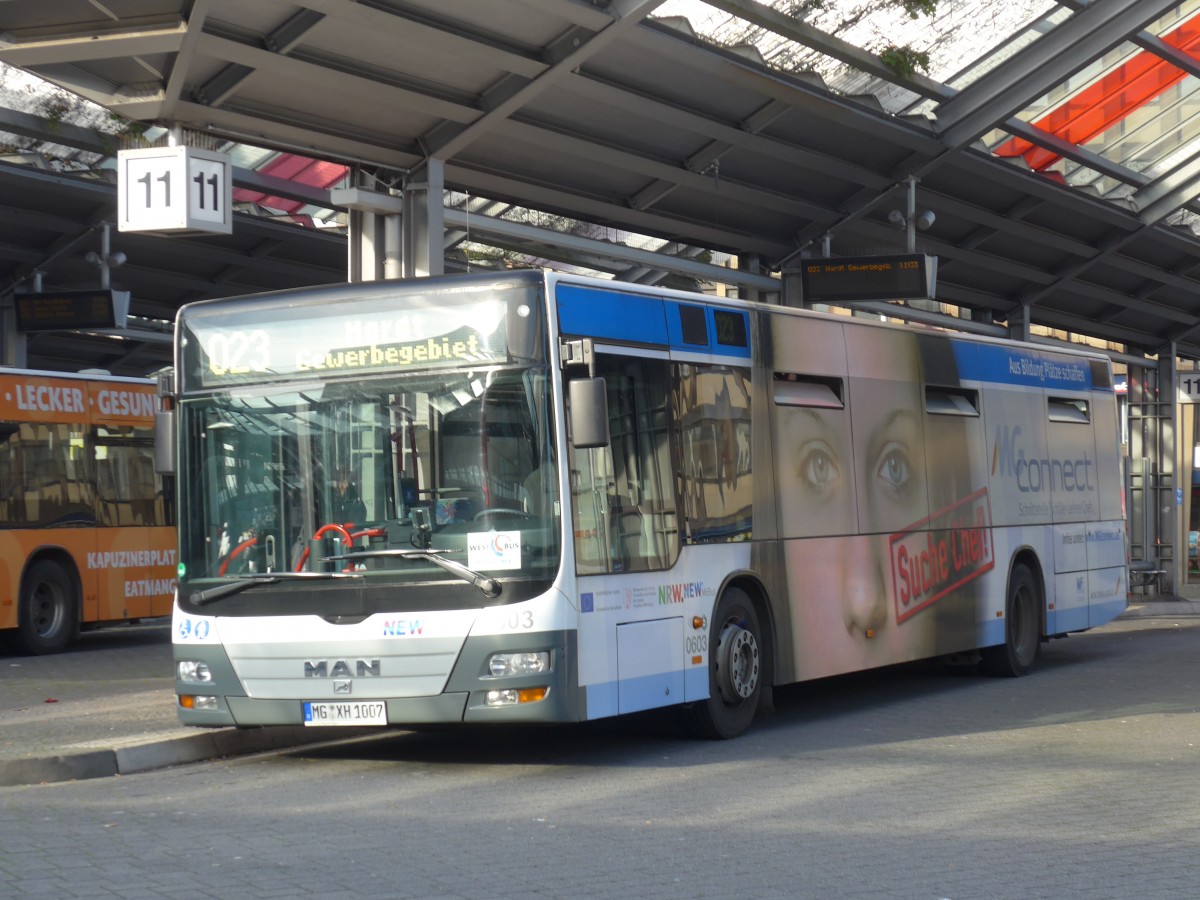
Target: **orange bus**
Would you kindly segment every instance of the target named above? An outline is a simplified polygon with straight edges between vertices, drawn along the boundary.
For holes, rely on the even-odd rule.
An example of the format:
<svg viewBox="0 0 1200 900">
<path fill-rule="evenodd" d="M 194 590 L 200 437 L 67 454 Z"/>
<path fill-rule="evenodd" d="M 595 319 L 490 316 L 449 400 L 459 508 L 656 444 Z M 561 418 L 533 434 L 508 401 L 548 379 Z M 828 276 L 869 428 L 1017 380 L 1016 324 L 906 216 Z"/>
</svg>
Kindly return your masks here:
<svg viewBox="0 0 1200 900">
<path fill-rule="evenodd" d="M 32 655 L 62 651 L 85 627 L 168 615 L 172 608 L 176 569 L 173 501 L 155 470 L 153 449 L 155 386 L 150 380 L 0 369 L 0 642 L 9 650 Z"/>
</svg>

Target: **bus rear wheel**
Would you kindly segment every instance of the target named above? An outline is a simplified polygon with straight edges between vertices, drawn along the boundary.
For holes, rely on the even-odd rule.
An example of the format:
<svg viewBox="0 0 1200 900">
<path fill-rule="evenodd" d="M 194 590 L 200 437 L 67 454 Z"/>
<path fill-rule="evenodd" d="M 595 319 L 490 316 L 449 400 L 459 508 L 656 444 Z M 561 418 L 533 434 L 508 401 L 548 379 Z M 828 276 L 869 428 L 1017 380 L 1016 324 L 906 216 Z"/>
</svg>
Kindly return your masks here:
<svg viewBox="0 0 1200 900">
<path fill-rule="evenodd" d="M 1015 677 L 1027 674 L 1035 665 L 1040 651 L 1041 635 L 1041 598 L 1037 582 L 1027 565 L 1018 563 L 1012 570 L 1005 611 L 1004 644 L 982 649 L 981 654 L 984 671 L 989 674 L 1004 677 Z"/>
<path fill-rule="evenodd" d="M 754 607 L 746 593 L 739 588 L 729 588 L 722 595 L 715 609 L 709 637 L 709 698 L 685 708 L 685 723 L 692 734 L 711 739 L 726 739 L 736 737 L 746 730 L 754 719 L 764 687 L 765 670 L 761 627 Z"/>
<path fill-rule="evenodd" d="M 15 636 L 17 650 L 30 655 L 41 655 L 61 652 L 79 633 L 79 603 L 73 581 L 60 565 L 44 558 L 34 563 L 27 572 L 22 583 L 18 614 L 18 625 Z"/>
</svg>

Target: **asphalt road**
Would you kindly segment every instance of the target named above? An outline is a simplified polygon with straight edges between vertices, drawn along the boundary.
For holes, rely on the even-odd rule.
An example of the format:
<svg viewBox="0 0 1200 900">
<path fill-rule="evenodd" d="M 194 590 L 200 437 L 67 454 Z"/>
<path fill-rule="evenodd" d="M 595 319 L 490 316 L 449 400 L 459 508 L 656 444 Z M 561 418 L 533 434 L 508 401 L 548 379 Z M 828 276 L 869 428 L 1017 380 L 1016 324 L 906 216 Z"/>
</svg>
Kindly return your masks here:
<svg viewBox="0 0 1200 900">
<path fill-rule="evenodd" d="M 0 897 L 408 897 L 420 898 L 733 897 L 1059 898 L 1196 897 L 1200 828 L 1200 619 L 1122 619 L 1097 631 L 1046 646 L 1038 672 L 1020 680 L 990 679 L 917 666 L 799 686 L 779 692 L 777 713 L 736 741 L 715 743 L 681 739 L 661 717 L 551 729 L 405 733 L 117 777 L 0 789 Z"/>
</svg>

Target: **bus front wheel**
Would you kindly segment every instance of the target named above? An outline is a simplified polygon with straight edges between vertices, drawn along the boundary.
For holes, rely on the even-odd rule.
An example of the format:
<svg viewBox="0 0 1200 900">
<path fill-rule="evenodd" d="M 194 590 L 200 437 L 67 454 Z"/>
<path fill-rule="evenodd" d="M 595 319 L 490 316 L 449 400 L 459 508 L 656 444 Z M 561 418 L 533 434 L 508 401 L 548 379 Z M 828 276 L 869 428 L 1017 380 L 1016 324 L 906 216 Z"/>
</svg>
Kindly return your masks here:
<svg viewBox="0 0 1200 900">
<path fill-rule="evenodd" d="M 1039 655 L 1041 639 L 1041 600 L 1037 582 L 1027 565 L 1019 563 L 1012 570 L 1005 611 L 1004 644 L 985 648 L 981 652 L 983 667 L 988 674 L 1005 677 L 1013 677 L 1025 675 L 1032 669 Z"/>
<path fill-rule="evenodd" d="M 692 733 L 704 738 L 725 739 L 736 737 L 748 728 L 755 716 L 764 685 L 765 669 L 761 628 L 757 614 L 747 594 L 739 588 L 729 588 L 722 595 L 715 609 L 709 635 L 709 698 L 685 708 L 686 724 Z"/>
<path fill-rule="evenodd" d="M 60 652 L 78 635 L 79 623 L 78 600 L 72 579 L 62 567 L 51 560 L 43 559 L 33 564 L 23 579 L 19 604 L 18 625 L 15 636 L 18 650 L 31 655 L 40 655 Z"/>
</svg>

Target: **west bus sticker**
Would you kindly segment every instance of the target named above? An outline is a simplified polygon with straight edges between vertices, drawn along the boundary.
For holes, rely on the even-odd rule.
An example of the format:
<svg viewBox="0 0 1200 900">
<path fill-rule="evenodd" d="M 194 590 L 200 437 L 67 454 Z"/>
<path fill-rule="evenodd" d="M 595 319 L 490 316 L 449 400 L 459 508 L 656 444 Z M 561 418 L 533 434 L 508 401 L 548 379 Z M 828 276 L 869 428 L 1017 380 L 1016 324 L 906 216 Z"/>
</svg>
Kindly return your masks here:
<svg viewBox="0 0 1200 900">
<path fill-rule="evenodd" d="M 897 622 L 901 622 L 944 597 L 951 592 L 993 568 L 994 562 L 988 489 L 982 488 L 955 504 L 890 537 L 890 553 Z"/>
</svg>

